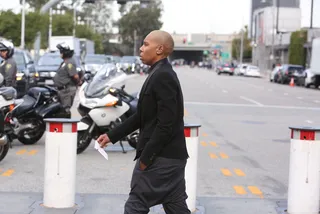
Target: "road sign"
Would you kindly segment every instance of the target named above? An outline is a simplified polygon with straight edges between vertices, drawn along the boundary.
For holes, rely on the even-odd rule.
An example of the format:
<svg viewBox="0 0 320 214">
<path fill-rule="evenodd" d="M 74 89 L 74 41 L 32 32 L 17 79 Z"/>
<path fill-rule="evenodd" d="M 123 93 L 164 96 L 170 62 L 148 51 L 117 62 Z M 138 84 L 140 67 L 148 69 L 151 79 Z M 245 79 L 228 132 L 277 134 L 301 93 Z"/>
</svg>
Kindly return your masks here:
<svg viewBox="0 0 320 214">
<path fill-rule="evenodd" d="M 204 55 L 208 55 L 209 52 L 206 50 L 204 50 L 203 53 Z"/>
<path fill-rule="evenodd" d="M 229 53 L 223 52 L 222 51 L 221 56 L 223 59 L 229 59 Z"/>
</svg>

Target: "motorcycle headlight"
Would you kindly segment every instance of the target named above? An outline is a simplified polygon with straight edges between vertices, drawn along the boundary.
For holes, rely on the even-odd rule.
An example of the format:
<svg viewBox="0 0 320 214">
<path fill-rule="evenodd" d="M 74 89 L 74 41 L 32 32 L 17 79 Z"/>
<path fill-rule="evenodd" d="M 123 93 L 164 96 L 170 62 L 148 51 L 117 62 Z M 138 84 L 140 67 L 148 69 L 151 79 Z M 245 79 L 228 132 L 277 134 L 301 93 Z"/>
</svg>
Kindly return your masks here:
<svg viewBox="0 0 320 214">
<path fill-rule="evenodd" d="M 22 80 L 22 79 L 24 75 L 24 73 L 17 73 L 16 76 L 16 80 Z"/>
<path fill-rule="evenodd" d="M 56 72 L 50 72 L 50 76 L 53 77 L 56 75 Z"/>
</svg>

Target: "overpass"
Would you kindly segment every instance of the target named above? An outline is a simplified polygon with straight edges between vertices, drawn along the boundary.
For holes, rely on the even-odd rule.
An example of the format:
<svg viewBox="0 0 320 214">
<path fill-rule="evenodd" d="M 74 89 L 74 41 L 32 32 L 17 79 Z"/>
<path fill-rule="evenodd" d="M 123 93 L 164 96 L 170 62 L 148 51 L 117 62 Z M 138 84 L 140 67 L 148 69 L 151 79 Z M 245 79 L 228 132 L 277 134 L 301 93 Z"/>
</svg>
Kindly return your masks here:
<svg viewBox="0 0 320 214">
<path fill-rule="evenodd" d="M 209 51 L 213 49 L 211 45 L 209 44 L 183 44 L 180 43 L 176 44 L 175 45 L 174 51 L 205 51 L 205 50 Z"/>
</svg>

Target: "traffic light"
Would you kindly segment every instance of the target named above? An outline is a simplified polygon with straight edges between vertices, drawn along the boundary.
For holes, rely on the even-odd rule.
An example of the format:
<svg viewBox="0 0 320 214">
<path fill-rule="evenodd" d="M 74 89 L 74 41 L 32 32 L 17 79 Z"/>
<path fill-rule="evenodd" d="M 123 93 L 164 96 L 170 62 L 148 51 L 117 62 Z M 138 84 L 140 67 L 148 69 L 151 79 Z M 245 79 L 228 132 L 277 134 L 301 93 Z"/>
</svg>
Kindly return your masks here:
<svg viewBox="0 0 320 214">
<path fill-rule="evenodd" d="M 95 2 L 95 0 L 85 0 L 84 3 L 94 4 Z"/>
<path fill-rule="evenodd" d="M 126 0 L 117 0 L 117 3 L 121 5 L 122 5 L 126 4 Z"/>
</svg>

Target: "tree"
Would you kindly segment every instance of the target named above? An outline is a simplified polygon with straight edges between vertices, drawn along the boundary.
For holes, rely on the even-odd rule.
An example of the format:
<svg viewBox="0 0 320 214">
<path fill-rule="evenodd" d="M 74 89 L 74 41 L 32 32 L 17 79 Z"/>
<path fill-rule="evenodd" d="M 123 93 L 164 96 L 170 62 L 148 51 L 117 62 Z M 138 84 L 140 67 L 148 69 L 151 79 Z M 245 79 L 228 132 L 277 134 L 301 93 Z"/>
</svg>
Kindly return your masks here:
<svg viewBox="0 0 320 214">
<path fill-rule="evenodd" d="M 39 11 L 43 5 L 44 5 L 49 1 L 47 0 L 26 0 L 26 4 L 27 4 L 32 8 L 36 10 L 34 11 Z M 20 0 L 20 4 L 22 4 L 22 0 Z"/>
<path fill-rule="evenodd" d="M 144 37 L 152 31 L 157 30 L 161 28 L 163 24 L 160 20 L 162 9 L 161 1 L 159 2 L 150 3 L 147 8 L 143 8 L 138 4 L 132 5 L 129 11 L 123 15 L 117 23 L 122 40 L 123 44 L 127 45 L 132 49 L 134 45 L 134 33 L 136 30 L 136 38 L 139 44 L 141 43 Z"/>
<path fill-rule="evenodd" d="M 307 40 L 307 31 L 303 30 L 300 31 L 292 32 L 290 40 L 289 53 L 289 63 L 292 64 L 300 65 L 305 66 L 306 62 L 306 49 L 304 48 L 304 44 Z"/>
<path fill-rule="evenodd" d="M 248 38 L 248 26 L 245 26 L 244 29 L 243 50 L 243 59 L 251 59 L 252 57 L 252 51 L 251 42 Z M 238 60 L 240 59 L 241 43 L 241 30 L 238 34 L 237 38 L 233 39 L 232 42 L 232 56 L 233 58 Z"/>
</svg>

